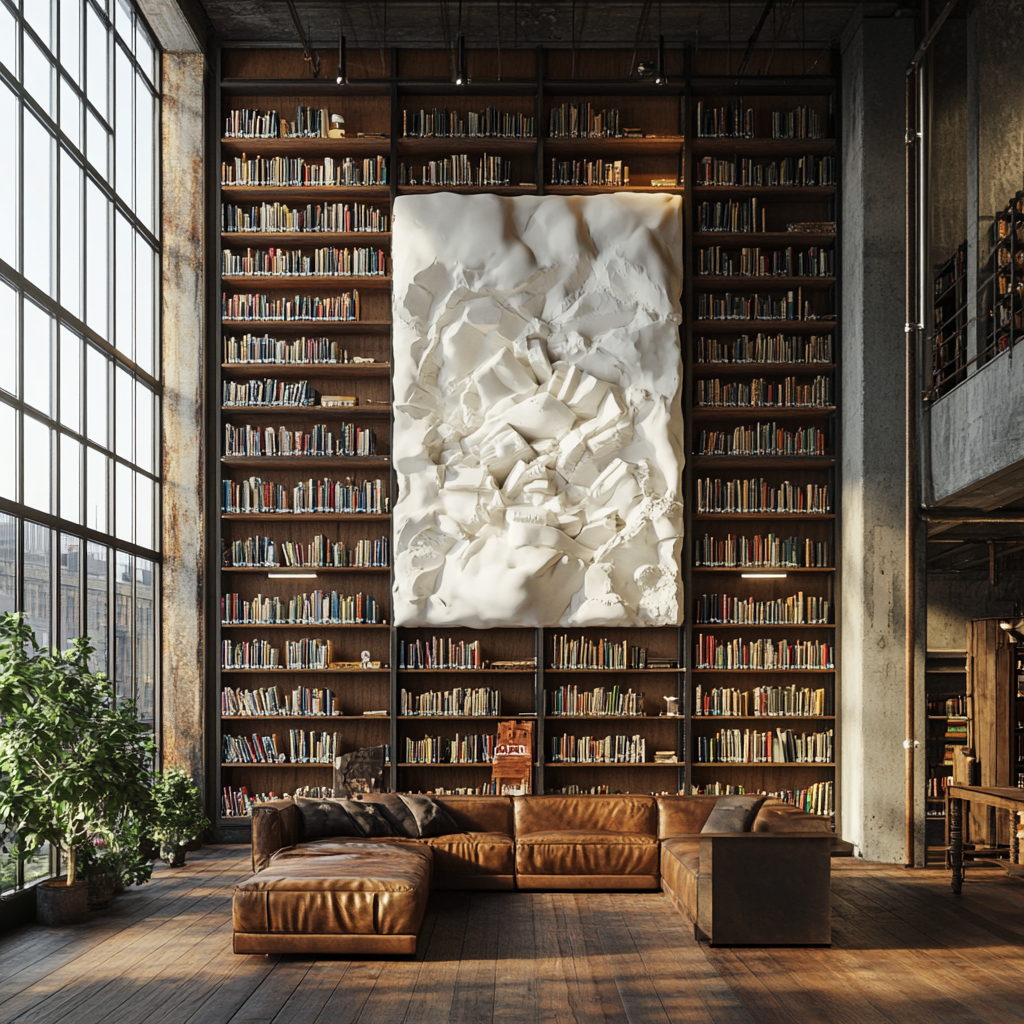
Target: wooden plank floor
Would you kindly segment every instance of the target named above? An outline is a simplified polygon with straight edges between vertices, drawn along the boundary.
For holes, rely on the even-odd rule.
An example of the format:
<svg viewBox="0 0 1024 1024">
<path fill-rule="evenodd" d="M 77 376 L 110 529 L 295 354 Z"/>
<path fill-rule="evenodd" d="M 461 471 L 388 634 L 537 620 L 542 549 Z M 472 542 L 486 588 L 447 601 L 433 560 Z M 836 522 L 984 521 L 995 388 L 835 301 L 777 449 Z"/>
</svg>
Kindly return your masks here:
<svg viewBox="0 0 1024 1024">
<path fill-rule="evenodd" d="M 971 868 L 961 899 L 951 896 L 944 871 L 908 871 L 845 859 L 833 860 L 833 946 L 829 949 L 712 949 L 693 940 L 692 926 L 660 894 L 434 893 L 416 958 L 364 959 L 237 956 L 231 952 L 230 898 L 235 880 L 248 874 L 247 847 L 211 847 L 190 856 L 186 868 L 171 871 L 160 865 L 150 885 L 127 892 L 80 928 L 52 930 L 31 926 L 0 937 L 0 1021 L 30 1024 L 220 1024 L 371 1024 L 614 1022 L 618 1024 L 884 1024 L 979 1024 L 1024 1020 L 1024 881 L 1008 878 L 998 869 Z"/>
</svg>

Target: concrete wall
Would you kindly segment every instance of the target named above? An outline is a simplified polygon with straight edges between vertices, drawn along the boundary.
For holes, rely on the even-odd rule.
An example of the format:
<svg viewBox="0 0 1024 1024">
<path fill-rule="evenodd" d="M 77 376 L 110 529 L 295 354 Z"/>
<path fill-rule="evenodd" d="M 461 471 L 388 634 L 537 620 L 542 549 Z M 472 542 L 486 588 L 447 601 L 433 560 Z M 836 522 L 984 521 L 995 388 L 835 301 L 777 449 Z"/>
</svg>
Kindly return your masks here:
<svg viewBox="0 0 1024 1024">
<path fill-rule="evenodd" d="M 997 584 L 992 587 L 986 570 L 981 572 L 943 573 L 930 573 L 928 579 L 927 635 L 929 649 L 947 648 L 965 649 L 967 622 L 971 619 L 1011 615 L 1015 604 L 1024 602 L 1024 572 L 1000 573 Z"/>
<path fill-rule="evenodd" d="M 842 232 L 841 511 L 840 534 L 842 599 L 839 640 L 840 670 L 840 832 L 867 859 L 898 863 L 904 858 L 904 633 L 903 608 L 904 486 L 903 429 L 904 299 L 904 71 L 916 47 L 912 22 L 864 19 L 847 40 L 842 56 Z"/>
</svg>

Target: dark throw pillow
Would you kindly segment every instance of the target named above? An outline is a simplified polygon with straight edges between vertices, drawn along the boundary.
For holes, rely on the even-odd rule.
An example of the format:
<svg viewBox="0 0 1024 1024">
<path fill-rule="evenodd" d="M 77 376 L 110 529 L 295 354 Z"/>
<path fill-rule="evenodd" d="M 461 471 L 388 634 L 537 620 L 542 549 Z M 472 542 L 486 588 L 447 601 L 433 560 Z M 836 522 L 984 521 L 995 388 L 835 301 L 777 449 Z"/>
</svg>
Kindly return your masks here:
<svg viewBox="0 0 1024 1024">
<path fill-rule="evenodd" d="M 303 838 L 307 840 L 336 837 L 359 837 L 363 835 L 355 821 L 342 805 L 342 801 L 325 798 L 318 799 L 296 796 L 294 799 L 302 820 Z"/>
<path fill-rule="evenodd" d="M 746 795 L 720 796 L 702 829 L 702 833 L 741 833 L 750 831 L 758 811 L 765 798 L 764 796 Z"/>
<path fill-rule="evenodd" d="M 420 831 L 415 817 L 400 795 L 395 793 L 375 794 L 364 799 L 366 803 L 370 803 L 377 808 L 389 822 L 396 835 L 407 838 L 420 838 Z"/>
<path fill-rule="evenodd" d="M 338 799 L 334 802 L 339 803 L 362 831 L 362 835 L 367 838 L 393 837 L 402 833 L 397 832 L 377 804 L 367 801 L 344 799 Z"/>
<path fill-rule="evenodd" d="M 446 810 L 431 797 L 419 795 L 401 794 L 400 798 L 406 805 L 414 819 L 417 830 L 416 838 L 428 838 L 456 834 L 462 831 Z"/>
</svg>

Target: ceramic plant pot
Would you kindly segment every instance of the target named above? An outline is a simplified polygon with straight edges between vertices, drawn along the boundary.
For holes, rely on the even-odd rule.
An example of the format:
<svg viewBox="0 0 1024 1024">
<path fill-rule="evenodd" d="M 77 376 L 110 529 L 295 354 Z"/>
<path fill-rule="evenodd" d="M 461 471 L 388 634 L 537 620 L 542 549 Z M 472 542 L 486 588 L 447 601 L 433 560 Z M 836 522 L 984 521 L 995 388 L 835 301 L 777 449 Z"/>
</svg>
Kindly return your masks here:
<svg viewBox="0 0 1024 1024">
<path fill-rule="evenodd" d="M 186 850 L 186 846 L 163 841 L 160 845 L 160 858 L 170 867 L 179 867 L 185 865 Z"/>
<path fill-rule="evenodd" d="M 69 887 L 66 883 L 66 875 L 59 878 L 43 882 L 35 887 L 36 903 L 36 919 L 39 924 L 50 927 L 59 927 L 83 923 L 88 917 L 88 883 L 84 880 L 79 880 Z"/>
<path fill-rule="evenodd" d="M 116 892 L 116 880 L 114 876 L 104 872 L 91 876 L 88 881 L 88 908 L 92 910 L 106 908 L 111 902 Z"/>
</svg>

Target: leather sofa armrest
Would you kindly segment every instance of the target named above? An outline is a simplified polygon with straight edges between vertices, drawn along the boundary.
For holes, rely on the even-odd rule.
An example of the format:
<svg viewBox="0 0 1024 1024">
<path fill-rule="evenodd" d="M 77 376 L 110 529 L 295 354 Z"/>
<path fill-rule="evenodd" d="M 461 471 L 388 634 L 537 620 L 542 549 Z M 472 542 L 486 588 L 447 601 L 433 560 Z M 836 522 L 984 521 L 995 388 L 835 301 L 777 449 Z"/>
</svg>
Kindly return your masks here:
<svg viewBox="0 0 1024 1024">
<path fill-rule="evenodd" d="M 298 809 L 291 797 L 254 805 L 252 809 L 252 859 L 254 872 L 259 872 L 268 866 L 272 856 L 277 850 L 294 845 L 301 841 L 301 821 Z"/>
</svg>

